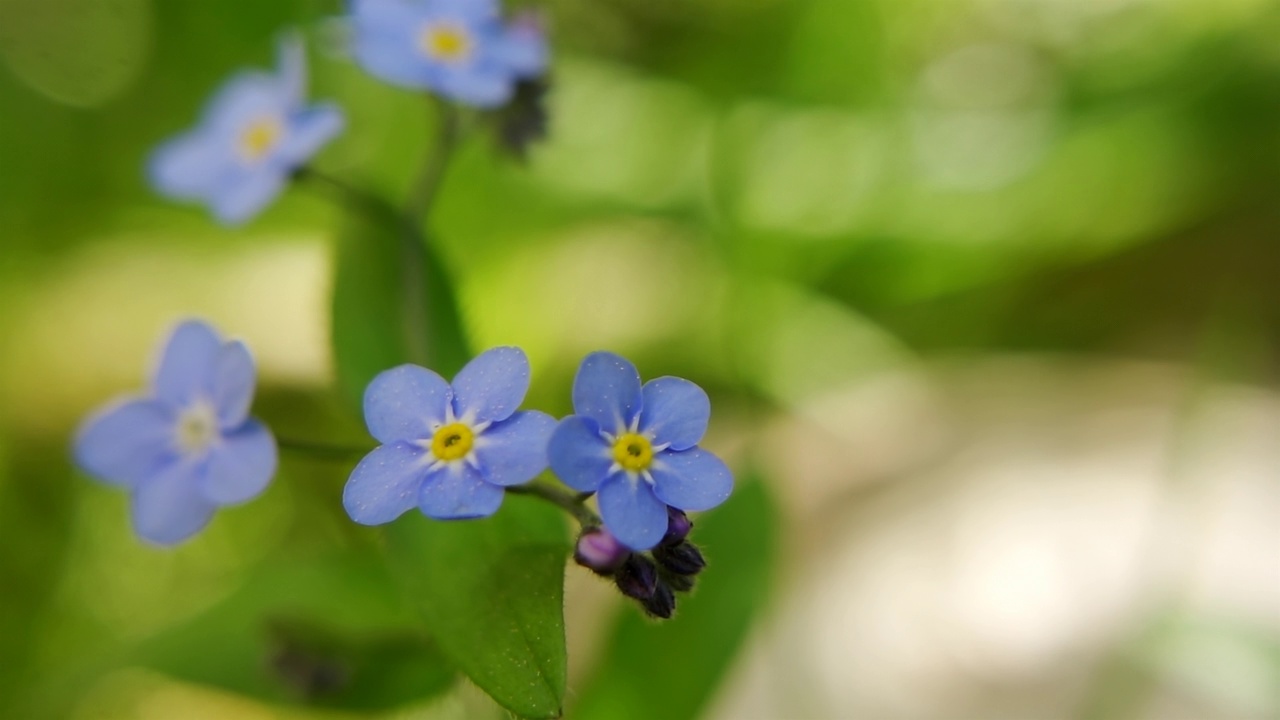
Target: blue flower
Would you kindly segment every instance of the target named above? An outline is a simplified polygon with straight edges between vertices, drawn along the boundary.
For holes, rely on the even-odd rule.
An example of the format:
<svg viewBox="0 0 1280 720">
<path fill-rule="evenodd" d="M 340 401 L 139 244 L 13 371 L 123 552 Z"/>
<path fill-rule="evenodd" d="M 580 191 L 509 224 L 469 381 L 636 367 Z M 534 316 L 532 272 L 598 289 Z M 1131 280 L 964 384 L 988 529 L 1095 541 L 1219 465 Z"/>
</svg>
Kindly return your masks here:
<svg viewBox="0 0 1280 720">
<path fill-rule="evenodd" d="M 217 219 L 226 224 L 238 224 L 255 216 L 281 192 L 290 176 L 344 128 L 343 114 L 332 104 L 305 105 L 305 52 L 300 39 L 293 35 L 281 43 L 278 75 L 244 70 L 227 82 L 208 104 L 199 127 L 160 146 L 149 160 L 148 173 L 152 184 L 161 194 L 178 199 L 196 200 L 208 205 Z"/>
<path fill-rule="evenodd" d="M 527 483 L 547 467 L 546 444 L 556 420 L 537 411 L 516 412 L 529 387 L 530 367 L 524 351 L 514 347 L 498 347 L 478 355 L 457 374 L 452 386 L 436 373 L 416 365 L 405 365 L 380 373 L 365 390 L 364 413 L 369 432 L 382 444 L 356 466 L 345 488 L 343 501 L 348 514 L 358 523 L 370 525 L 388 523 L 415 506 L 432 519 L 457 519 L 486 517 L 496 512 L 503 501 L 505 487 Z"/>
<path fill-rule="evenodd" d="M 211 326 L 195 320 L 181 323 L 169 337 L 153 380 L 151 396 L 122 400 L 98 412 L 82 425 L 75 441 L 74 453 L 77 464 L 89 474 L 130 491 L 134 529 L 141 538 L 162 545 L 176 544 L 205 527 L 217 507 L 245 502 L 264 492 L 277 468 L 277 447 L 269 429 L 248 415 L 255 387 L 255 366 L 247 347 L 239 341 L 223 341 Z"/>
<path fill-rule="evenodd" d="M 503 25 L 496 0 L 352 0 L 351 7 L 355 58 L 368 72 L 388 82 L 410 88 L 425 89 L 466 104 L 484 108 L 500 106 L 511 98 L 517 81 L 544 73 L 549 58 L 543 32 L 536 23 L 525 20 Z"/>
<path fill-rule="evenodd" d="M 668 507 L 686 511 L 708 510 L 722 503 L 733 490 L 733 476 L 725 464 L 714 455 L 697 447 L 707 428 L 711 407 L 706 393 L 691 381 L 665 376 L 642 385 L 636 368 L 626 358 L 599 351 L 584 358 L 573 384 L 573 402 L 576 414 L 563 419 L 552 434 L 548 449 L 550 468 L 568 485 L 582 492 L 598 492 L 598 504 L 604 523 L 617 538 L 634 550 L 646 550 L 660 543 L 668 529 Z"/>
</svg>

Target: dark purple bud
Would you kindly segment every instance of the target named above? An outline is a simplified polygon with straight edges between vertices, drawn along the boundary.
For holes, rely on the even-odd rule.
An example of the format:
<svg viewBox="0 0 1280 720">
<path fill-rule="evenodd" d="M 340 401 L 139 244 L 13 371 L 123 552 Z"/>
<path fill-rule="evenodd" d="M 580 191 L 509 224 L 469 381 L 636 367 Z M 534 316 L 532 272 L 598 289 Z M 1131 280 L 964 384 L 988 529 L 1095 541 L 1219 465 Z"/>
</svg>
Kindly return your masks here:
<svg viewBox="0 0 1280 720">
<path fill-rule="evenodd" d="M 693 526 L 693 523 L 683 511 L 668 506 L 668 527 L 665 535 L 661 542 L 662 545 L 674 545 L 680 543 L 687 537 Z"/>
<path fill-rule="evenodd" d="M 610 576 L 624 563 L 630 554 L 630 550 L 620 543 L 613 535 L 603 528 L 591 528 L 584 531 L 577 541 L 574 558 L 577 563 L 602 576 Z"/>
<path fill-rule="evenodd" d="M 696 546 L 687 542 L 671 546 L 661 546 L 654 548 L 653 553 L 655 560 L 664 568 L 674 574 L 689 576 L 698 574 L 706 565 L 705 560 Z"/>
<path fill-rule="evenodd" d="M 650 598 L 641 603 L 647 613 L 654 617 L 665 619 L 670 618 L 674 611 L 676 602 L 672 589 L 665 583 L 659 582 Z"/>
<path fill-rule="evenodd" d="M 540 78 L 521 78 L 516 82 L 513 96 L 506 106 L 496 112 L 496 132 L 500 147 L 520 160 L 526 159 L 530 148 L 533 144 L 547 137 L 549 123 L 546 97 L 550 87 L 548 79 Z"/>
<path fill-rule="evenodd" d="M 691 575 L 682 575 L 671 573 L 667 573 L 663 579 L 671 588 L 674 592 L 688 592 L 693 589 L 695 582 L 695 577 Z"/>
<path fill-rule="evenodd" d="M 620 591 L 625 595 L 644 602 L 652 598 L 658 585 L 656 567 L 645 556 L 631 554 L 617 572 L 615 582 Z"/>
</svg>

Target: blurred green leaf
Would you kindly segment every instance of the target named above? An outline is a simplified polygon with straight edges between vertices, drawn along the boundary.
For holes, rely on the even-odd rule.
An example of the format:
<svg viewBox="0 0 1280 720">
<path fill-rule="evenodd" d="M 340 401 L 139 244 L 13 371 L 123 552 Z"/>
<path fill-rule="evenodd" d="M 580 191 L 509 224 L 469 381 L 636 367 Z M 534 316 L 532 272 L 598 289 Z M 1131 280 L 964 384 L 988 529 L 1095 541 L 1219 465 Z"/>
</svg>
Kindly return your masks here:
<svg viewBox="0 0 1280 720">
<path fill-rule="evenodd" d="M 454 671 L 403 599 L 381 562 L 371 556 L 343 555 L 304 562 L 273 563 L 260 569 L 237 591 L 208 610 L 141 643 L 126 660 L 183 680 L 212 686 L 272 702 L 309 704 L 360 710 L 388 709 L 445 692 L 453 683 Z"/>
<path fill-rule="evenodd" d="M 566 680 L 566 652 L 563 615 L 563 572 L 568 548 L 563 520 L 558 511 L 536 500 L 520 497 L 508 497 L 500 513 L 484 520 L 448 523 L 430 521 L 413 512 L 388 528 L 388 542 L 392 565 L 425 617 L 443 651 L 465 673 L 500 704 L 523 717 L 548 718 L 561 716 Z"/>
<path fill-rule="evenodd" d="M 679 596 L 675 618 L 657 625 L 644 619 L 632 606 L 623 607 L 614 629 L 610 649 L 583 694 L 574 716 L 582 720 L 610 719 L 677 720 L 697 717 L 719 684 L 768 592 L 776 546 L 776 513 L 762 481 L 745 482 L 725 505 L 699 520 L 692 539 L 703 549 L 709 565 L 691 596 Z"/>
<path fill-rule="evenodd" d="M 35 681 L 33 657 L 40 649 L 42 624 L 65 572 L 75 514 L 73 477 L 66 467 L 64 446 L 27 440 L 19 445 L 23 452 L 8 454 L 0 442 L 0 525 L 10 538 L 25 538 L 0 544 L 0 620 L 0 667 L 7 669 L 0 673 L 0 717 L 30 716 L 31 711 L 24 707 L 31 684 Z"/>
<path fill-rule="evenodd" d="M 333 294 L 332 335 L 339 383 L 347 396 L 359 404 L 368 383 L 379 372 L 407 362 L 423 365 L 449 377 L 465 363 L 468 352 L 450 278 L 423 236 L 392 207 L 373 199 L 352 206 L 347 228 L 339 241 Z"/>
</svg>

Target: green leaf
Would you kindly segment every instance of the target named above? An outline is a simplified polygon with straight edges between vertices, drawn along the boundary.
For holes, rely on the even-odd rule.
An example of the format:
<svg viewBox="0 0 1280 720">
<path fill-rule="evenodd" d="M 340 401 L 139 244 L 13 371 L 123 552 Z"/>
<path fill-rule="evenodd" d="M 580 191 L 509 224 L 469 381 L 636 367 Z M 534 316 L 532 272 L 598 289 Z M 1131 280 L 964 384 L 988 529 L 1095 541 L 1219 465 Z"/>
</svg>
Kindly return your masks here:
<svg viewBox="0 0 1280 720">
<path fill-rule="evenodd" d="M 563 616 L 563 575 L 568 546 L 563 519 L 557 510 L 534 499 L 510 495 L 497 515 L 483 520 L 437 523 L 412 512 L 388 528 L 388 549 L 393 566 L 427 621 L 441 647 L 450 660 L 501 705 L 522 716 L 532 718 L 560 717 L 566 685 L 566 651 Z"/>
<path fill-rule="evenodd" d="M 407 362 L 425 366 L 449 377 L 467 361 L 468 351 L 451 282 L 438 257 L 434 255 L 427 239 L 392 207 L 366 197 L 358 203 L 352 199 L 348 225 L 338 244 L 333 295 L 332 336 L 339 384 L 350 400 L 360 403 L 366 385 L 379 372 Z"/>
<path fill-rule="evenodd" d="M 151 637 L 129 653 L 126 661 L 190 682 L 212 686 L 271 702 L 293 703 L 360 710 L 390 709 L 442 693 L 453 685 L 454 671 L 432 638 L 426 635 L 414 611 L 404 604 L 396 586 L 377 557 L 349 555 L 304 562 L 274 563 L 262 568 L 229 597 L 191 619 Z"/>
<path fill-rule="evenodd" d="M 698 520 L 692 539 L 703 549 L 708 565 L 692 595 L 679 596 L 675 618 L 659 623 L 645 620 L 635 607 L 625 606 L 615 625 L 609 652 L 586 688 L 573 716 L 581 720 L 608 718 L 612 720 L 683 720 L 697 717 L 723 677 L 764 599 L 768 596 L 776 543 L 776 514 L 763 482 L 754 481 L 741 485 L 727 503 Z"/>
</svg>

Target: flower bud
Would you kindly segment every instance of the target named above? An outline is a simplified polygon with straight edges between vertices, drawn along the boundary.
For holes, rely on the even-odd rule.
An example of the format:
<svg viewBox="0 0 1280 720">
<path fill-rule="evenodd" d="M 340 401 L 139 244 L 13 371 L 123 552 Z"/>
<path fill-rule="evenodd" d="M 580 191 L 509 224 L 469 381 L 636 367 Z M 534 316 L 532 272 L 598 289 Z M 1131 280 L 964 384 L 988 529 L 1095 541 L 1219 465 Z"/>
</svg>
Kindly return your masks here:
<svg viewBox="0 0 1280 720">
<path fill-rule="evenodd" d="M 674 611 L 676 602 L 671 588 L 666 583 L 658 582 L 654 592 L 650 598 L 642 602 L 645 611 L 653 617 L 665 619 L 670 618 Z"/>
<path fill-rule="evenodd" d="M 687 541 L 673 546 L 659 546 L 653 549 L 654 558 L 664 568 L 672 573 L 687 576 L 697 575 L 706 565 L 705 560 L 697 547 Z"/>
<path fill-rule="evenodd" d="M 662 545 L 675 545 L 680 543 L 686 538 L 692 528 L 693 523 L 684 512 L 675 508 L 668 507 L 668 527 L 666 533 L 661 542 Z"/>
<path fill-rule="evenodd" d="M 615 582 L 620 591 L 625 595 L 644 602 L 652 598 L 658 585 L 656 566 L 643 556 L 632 553 L 617 572 Z"/>
<path fill-rule="evenodd" d="M 692 590 L 695 584 L 695 577 L 691 575 L 681 575 L 668 572 L 663 577 L 664 582 L 675 592 L 688 592 Z"/>
<path fill-rule="evenodd" d="M 606 576 L 612 575 L 626 560 L 631 551 L 620 543 L 613 535 L 603 528 L 591 528 L 584 531 L 577 541 L 574 558 L 578 564 L 591 570 L 599 575 Z"/>
</svg>

